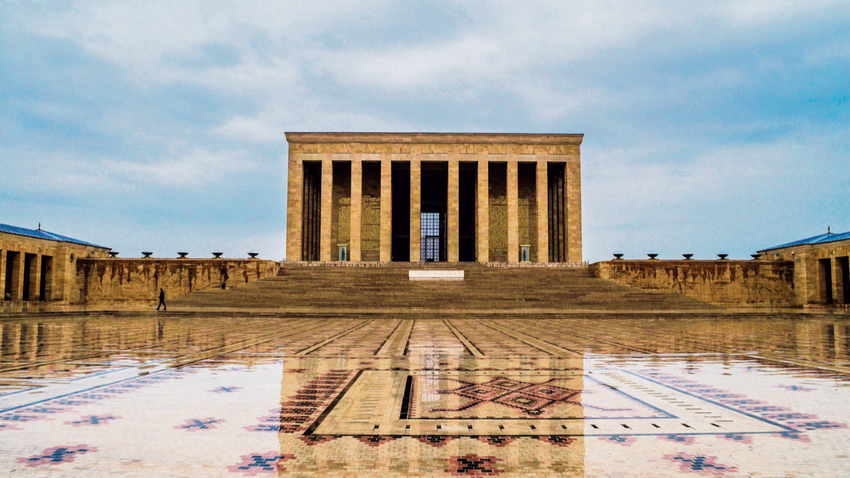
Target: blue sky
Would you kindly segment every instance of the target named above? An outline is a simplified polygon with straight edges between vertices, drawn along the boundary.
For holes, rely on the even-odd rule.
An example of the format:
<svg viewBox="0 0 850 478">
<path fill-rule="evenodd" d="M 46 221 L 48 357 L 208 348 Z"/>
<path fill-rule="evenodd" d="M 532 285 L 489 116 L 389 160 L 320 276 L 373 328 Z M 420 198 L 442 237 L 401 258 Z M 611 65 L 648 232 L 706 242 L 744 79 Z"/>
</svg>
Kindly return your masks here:
<svg viewBox="0 0 850 478">
<path fill-rule="evenodd" d="M 201 258 L 216 250 L 236 258 L 254 250 L 265 258 L 281 260 L 285 255 L 287 131 L 373 131 L 585 133 L 582 156 L 584 258 L 592 262 L 609 258 L 614 251 L 641 258 L 651 251 L 672 259 L 686 252 L 708 259 L 721 251 L 742 259 L 755 250 L 826 232 L 850 230 L 850 2 L 843 0 L 707 2 L 647 1 L 457 1 L 151 2 L 77 1 L 60 2 L 5 1 L 0 9 L 0 222 L 51 231 L 115 248 L 124 257 L 138 257 L 143 249 L 168 258 L 183 250 Z"/>
</svg>

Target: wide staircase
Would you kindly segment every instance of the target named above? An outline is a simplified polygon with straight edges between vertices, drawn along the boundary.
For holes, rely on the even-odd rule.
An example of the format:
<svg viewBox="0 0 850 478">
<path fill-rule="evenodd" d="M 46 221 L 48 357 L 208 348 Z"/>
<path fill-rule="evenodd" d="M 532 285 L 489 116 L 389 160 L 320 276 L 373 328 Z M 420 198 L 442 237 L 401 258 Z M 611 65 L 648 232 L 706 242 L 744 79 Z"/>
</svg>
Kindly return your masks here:
<svg viewBox="0 0 850 478">
<path fill-rule="evenodd" d="M 634 289 L 594 277 L 589 268 L 543 267 L 489 267 L 481 264 L 403 263 L 368 266 L 309 265 L 284 263 L 278 275 L 228 290 L 210 289 L 195 292 L 172 301 L 169 305 L 176 308 L 279 309 L 351 312 L 356 311 L 407 311 L 418 310 L 454 312 L 544 312 L 592 310 L 625 311 L 720 309 L 715 306 L 677 294 L 645 291 Z M 410 269 L 432 269 L 465 270 L 464 281 L 410 281 L 407 274 Z"/>
</svg>

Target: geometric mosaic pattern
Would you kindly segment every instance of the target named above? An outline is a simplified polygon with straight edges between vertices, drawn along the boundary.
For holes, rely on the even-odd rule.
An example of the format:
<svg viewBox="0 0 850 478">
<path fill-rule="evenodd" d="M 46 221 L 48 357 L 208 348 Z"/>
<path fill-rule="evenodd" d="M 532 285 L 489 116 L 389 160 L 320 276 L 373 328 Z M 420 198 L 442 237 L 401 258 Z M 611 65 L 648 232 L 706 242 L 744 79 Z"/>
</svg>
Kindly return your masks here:
<svg viewBox="0 0 850 478">
<path fill-rule="evenodd" d="M 845 450 L 850 448 L 850 410 L 836 403 L 850 403 L 847 372 L 850 323 L 816 324 L 772 320 L 770 328 L 744 322 L 714 320 L 682 328 L 683 321 L 628 324 L 614 320 L 546 319 L 545 332 L 529 320 L 423 319 L 269 319 L 251 318 L 93 319 L 86 326 L 88 335 L 98 329 L 100 343 L 63 329 L 77 322 L 44 320 L 39 341 L 27 337 L 39 327 L 4 321 L 0 353 L 0 470 L 6 475 L 37 476 L 169 476 L 326 476 L 333 473 L 354 476 L 701 476 L 796 475 L 841 476 L 850 466 Z M 762 335 L 763 347 L 751 337 Z"/>
<path fill-rule="evenodd" d="M 580 402 L 570 402 L 569 399 L 580 394 L 582 390 L 575 390 L 559 387 L 552 384 L 557 378 L 541 383 L 524 382 L 505 377 L 496 377 L 488 381 L 480 383 L 461 382 L 463 386 L 450 390 L 437 390 L 441 394 L 453 394 L 468 398 L 471 400 L 455 409 L 449 409 L 431 408 L 432 412 L 454 412 L 470 410 L 479 405 L 486 403 L 495 403 L 518 410 L 530 416 L 538 416 L 543 414 L 546 409 L 556 404 L 571 404 L 580 405 Z"/>
</svg>

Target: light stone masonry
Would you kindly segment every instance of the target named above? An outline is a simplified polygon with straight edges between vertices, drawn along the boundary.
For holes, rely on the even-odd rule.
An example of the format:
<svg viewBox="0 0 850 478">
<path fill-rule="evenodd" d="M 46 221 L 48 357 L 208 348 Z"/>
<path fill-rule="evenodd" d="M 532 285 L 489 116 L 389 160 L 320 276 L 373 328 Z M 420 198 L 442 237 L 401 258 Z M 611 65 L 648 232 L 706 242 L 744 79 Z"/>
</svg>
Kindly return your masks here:
<svg viewBox="0 0 850 478">
<path fill-rule="evenodd" d="M 351 198 L 350 213 L 351 217 L 350 224 L 351 231 L 350 236 L 350 250 L 351 260 L 357 262 L 361 261 L 361 243 L 362 191 L 362 163 L 359 157 L 351 161 L 351 189 L 350 194 Z"/>
<path fill-rule="evenodd" d="M 382 133 L 287 133 L 289 148 L 289 168 L 287 216 L 287 261 L 301 261 L 307 251 L 319 250 L 319 261 L 332 261 L 338 258 L 337 247 L 350 237 L 348 261 L 378 260 L 382 262 L 396 260 L 423 261 L 420 238 L 422 212 L 440 215 L 439 259 L 451 262 L 519 262 L 521 245 L 530 244 L 531 260 L 538 262 L 582 262 L 580 150 L 583 135 L 548 134 Z M 380 161 L 380 179 L 373 178 L 377 170 L 369 170 L 369 180 L 380 185 L 380 222 L 378 254 L 364 255 L 364 174 L 363 161 Z M 301 234 L 309 218 L 304 200 L 304 161 L 321 162 L 320 224 L 318 238 Z M 409 163 L 409 196 L 396 204 L 409 203 L 409 211 L 393 213 L 392 161 Z M 350 163 L 351 176 L 348 197 L 334 197 L 334 163 Z M 464 182 L 464 188 L 473 187 L 474 194 L 460 191 L 461 162 L 478 164 L 477 183 Z M 549 163 L 565 171 L 564 191 L 549 191 Z M 445 200 L 432 190 L 423 191 L 423 187 L 433 187 L 430 180 L 447 188 Z M 334 211 L 341 205 L 350 204 L 350 223 Z M 536 181 L 529 182 L 528 170 L 520 164 L 535 164 Z M 549 205 L 567 224 L 549 220 Z M 394 225 L 400 214 L 409 216 L 409 224 Z M 550 237 L 562 253 L 550 255 Z M 460 224 L 461 217 L 474 218 L 475 224 Z M 501 184 L 506 166 L 506 188 Z M 495 180 L 490 173 L 490 167 L 496 167 Z M 566 228 L 553 234 L 551 227 Z M 520 168 L 525 172 L 520 186 Z"/>
<path fill-rule="evenodd" d="M 387 160 L 381 162 L 381 203 L 380 226 L 380 262 L 390 262 L 391 258 L 392 222 L 392 162 Z"/>
<path fill-rule="evenodd" d="M 510 263 L 514 263 L 519 262 L 518 209 L 518 166 L 516 161 L 507 161 L 507 218 L 508 222 L 507 233 L 507 241 L 508 245 L 507 260 Z"/>
<path fill-rule="evenodd" d="M 490 235 L 489 222 L 489 165 L 487 160 L 483 158 L 478 161 L 478 197 L 477 201 L 478 209 L 478 262 L 486 263 L 489 262 L 489 239 Z"/>
<path fill-rule="evenodd" d="M 538 161 L 536 171 L 536 184 L 537 218 L 537 236 L 538 244 L 536 262 L 545 262 L 549 256 L 548 241 L 549 241 L 548 224 L 548 205 L 547 182 L 547 163 Z"/>
<path fill-rule="evenodd" d="M 421 164 L 419 159 L 415 158 L 410 160 L 411 179 L 410 186 L 410 262 L 420 262 L 420 245 L 421 195 Z"/>
<path fill-rule="evenodd" d="M 459 222 L 459 209 L 458 205 L 459 201 L 459 163 L 457 159 L 451 159 L 448 164 L 448 182 L 447 205 L 448 211 L 447 215 L 448 241 L 448 262 L 459 262 L 459 237 L 458 232 Z"/>
</svg>

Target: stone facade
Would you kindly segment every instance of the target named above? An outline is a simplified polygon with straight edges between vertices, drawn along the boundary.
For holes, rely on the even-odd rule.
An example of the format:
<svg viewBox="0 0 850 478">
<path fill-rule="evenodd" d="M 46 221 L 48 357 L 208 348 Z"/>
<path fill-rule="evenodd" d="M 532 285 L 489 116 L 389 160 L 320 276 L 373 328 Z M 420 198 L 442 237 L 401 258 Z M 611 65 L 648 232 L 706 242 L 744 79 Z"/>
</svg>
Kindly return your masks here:
<svg viewBox="0 0 850 478">
<path fill-rule="evenodd" d="M 674 261 L 660 260 L 613 260 L 591 264 L 591 268 L 595 276 L 640 289 L 679 293 L 701 301 L 731 306 L 756 307 L 789 307 L 798 305 L 795 284 L 795 263 L 788 261 L 740 261 L 726 260 L 720 261 L 678 260 Z"/>
<path fill-rule="evenodd" d="M 0 232 L 0 291 L 2 300 L 11 302 L 30 301 L 67 301 L 75 289 L 75 274 L 77 262 L 85 258 L 107 257 L 110 249 L 95 245 Z M 51 237 L 63 237 L 43 231 L 14 228 L 24 232 Z"/>
<path fill-rule="evenodd" d="M 771 263 L 776 262 L 792 262 L 794 267 L 794 283 L 797 294 L 797 300 L 796 305 L 822 304 L 843 305 L 850 305 L 850 239 L 846 239 L 815 244 L 805 244 L 759 251 L 760 253 L 759 261 Z"/>
<path fill-rule="evenodd" d="M 421 254 L 430 247 L 422 242 L 422 214 L 438 214 L 445 224 L 441 259 L 450 262 L 521 262 L 524 248 L 528 251 L 527 262 L 582 262 L 580 150 L 583 135 L 545 134 L 330 133 L 287 133 L 289 160 L 287 227 L 287 261 L 338 261 L 344 246 L 351 261 L 425 261 Z M 392 209 L 404 205 L 409 216 L 400 219 L 401 212 Z M 404 187 L 392 181 L 404 178 Z"/>
<path fill-rule="evenodd" d="M 276 275 L 279 267 L 277 262 L 253 259 L 242 260 L 232 259 L 81 259 L 77 261 L 76 276 L 76 286 L 68 301 L 72 303 L 134 302 L 157 303 L 160 287 L 165 291 L 166 301 L 194 291 L 212 288 L 225 289 L 236 287 L 260 279 Z"/>
</svg>

